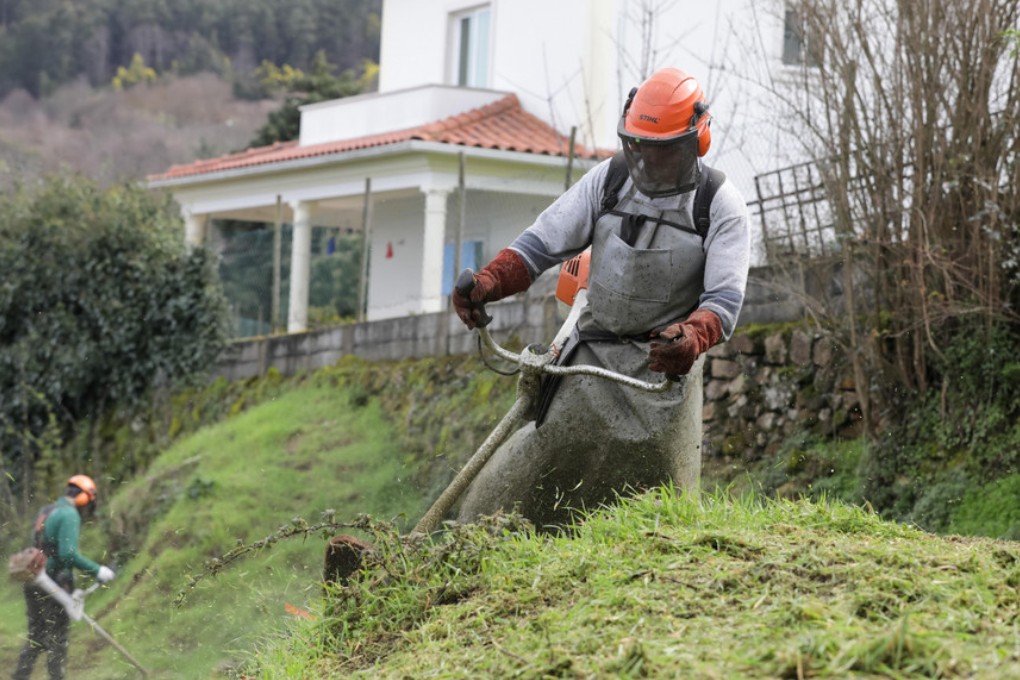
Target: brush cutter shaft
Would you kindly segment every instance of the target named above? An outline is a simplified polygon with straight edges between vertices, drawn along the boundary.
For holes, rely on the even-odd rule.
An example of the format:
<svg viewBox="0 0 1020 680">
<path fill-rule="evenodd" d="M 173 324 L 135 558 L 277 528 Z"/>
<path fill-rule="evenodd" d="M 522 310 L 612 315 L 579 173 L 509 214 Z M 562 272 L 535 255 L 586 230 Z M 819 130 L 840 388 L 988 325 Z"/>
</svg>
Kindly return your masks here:
<svg viewBox="0 0 1020 680">
<path fill-rule="evenodd" d="M 58 585 L 46 572 L 42 571 L 33 580 L 36 585 L 48 593 L 48 595 L 62 605 L 67 612 L 70 619 L 74 621 L 84 620 L 93 630 L 107 641 L 144 675 L 148 675 L 147 670 L 104 630 L 99 625 L 96 621 L 84 612 L 84 598 L 100 587 L 98 582 L 84 590 L 76 590 L 73 594 L 69 594 Z"/>
<path fill-rule="evenodd" d="M 82 619 L 83 613 L 83 599 L 73 597 L 62 588 L 43 570 L 33 580 L 34 584 L 44 591 L 64 608 L 71 620 L 78 621 Z"/>
<path fill-rule="evenodd" d="M 82 613 L 84 620 L 91 626 L 94 631 L 102 637 L 119 652 L 134 666 L 141 672 L 143 676 L 148 676 L 147 670 L 121 645 L 115 640 L 90 617 L 86 614 Z"/>
<path fill-rule="evenodd" d="M 415 526 L 414 533 L 428 534 L 435 530 L 446 514 L 467 488 L 502 442 L 519 427 L 525 414 L 531 406 L 531 398 L 519 396 L 510 410 L 503 418 L 440 496 Z"/>
</svg>

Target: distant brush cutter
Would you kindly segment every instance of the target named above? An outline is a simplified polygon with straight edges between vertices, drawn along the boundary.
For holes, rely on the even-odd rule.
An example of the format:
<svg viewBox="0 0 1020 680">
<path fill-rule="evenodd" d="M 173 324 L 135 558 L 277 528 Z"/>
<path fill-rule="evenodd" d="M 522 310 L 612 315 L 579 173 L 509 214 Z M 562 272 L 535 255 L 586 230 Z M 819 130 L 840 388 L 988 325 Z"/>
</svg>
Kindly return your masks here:
<svg viewBox="0 0 1020 680">
<path fill-rule="evenodd" d="M 31 581 L 42 589 L 63 606 L 71 620 L 76 621 L 84 620 L 94 631 L 108 642 L 145 676 L 148 676 L 148 671 L 123 647 L 118 643 L 92 618 L 84 612 L 84 603 L 85 597 L 93 592 L 99 587 L 99 582 L 84 590 L 76 590 L 70 595 L 42 570 Z"/>
<path fill-rule="evenodd" d="M 673 383 L 668 380 L 658 383 L 650 383 L 599 367 L 586 365 L 562 366 L 554 364 L 574 330 L 583 309 L 587 303 L 587 276 L 590 251 L 585 251 L 562 266 L 556 293 L 557 299 L 572 306 L 569 314 L 550 345 L 533 344 L 516 353 L 503 348 L 494 341 L 487 327 L 492 320 L 481 305 L 477 308 L 482 312 L 477 327 L 480 339 L 490 352 L 519 367 L 517 398 L 511 408 L 448 486 L 414 527 L 412 534 L 426 535 L 433 532 L 503 442 L 525 422 L 537 403 L 543 376 L 589 375 L 603 378 L 647 392 L 665 392 Z M 353 536 L 342 535 L 331 538 L 327 546 L 323 576 L 326 582 L 346 583 L 360 568 L 364 554 L 372 549 L 371 545 Z M 473 270 L 467 269 L 459 275 L 456 285 L 458 293 L 467 298 L 475 284 Z"/>
</svg>

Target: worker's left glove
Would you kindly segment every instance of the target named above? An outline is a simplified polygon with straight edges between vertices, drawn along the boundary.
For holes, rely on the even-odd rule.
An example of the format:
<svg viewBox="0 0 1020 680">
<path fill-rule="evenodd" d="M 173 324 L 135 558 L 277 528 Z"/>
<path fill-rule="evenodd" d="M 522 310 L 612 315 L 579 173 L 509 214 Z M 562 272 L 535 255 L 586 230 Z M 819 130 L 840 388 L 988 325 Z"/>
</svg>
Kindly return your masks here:
<svg viewBox="0 0 1020 680">
<path fill-rule="evenodd" d="M 114 578 L 115 574 L 113 570 L 108 567 L 104 566 L 100 566 L 99 570 L 96 577 L 97 582 L 105 584 L 110 581 Z"/>
<path fill-rule="evenodd" d="M 699 356 L 719 341 L 722 336 L 722 325 L 718 315 L 706 309 L 698 309 L 681 322 L 670 325 L 657 335 L 668 342 L 651 342 L 649 370 L 665 373 L 669 376 L 680 376 L 688 373 Z"/>
<path fill-rule="evenodd" d="M 532 283 L 531 274 L 521 255 L 508 247 L 499 252 L 493 260 L 474 275 L 475 284 L 468 297 L 463 296 L 454 289 L 452 300 L 457 315 L 469 329 L 474 329 L 481 317 L 480 306 L 489 302 L 493 302 L 526 290 Z"/>
</svg>

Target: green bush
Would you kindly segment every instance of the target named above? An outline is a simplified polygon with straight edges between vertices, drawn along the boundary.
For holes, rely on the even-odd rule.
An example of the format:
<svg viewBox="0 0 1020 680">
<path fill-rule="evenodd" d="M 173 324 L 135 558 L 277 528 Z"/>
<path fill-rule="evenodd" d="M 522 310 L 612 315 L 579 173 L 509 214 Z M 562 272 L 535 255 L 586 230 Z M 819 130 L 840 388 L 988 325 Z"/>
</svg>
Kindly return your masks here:
<svg viewBox="0 0 1020 680">
<path fill-rule="evenodd" d="M 955 533 L 974 535 L 982 535 L 1013 540 L 1020 540 L 1020 474 L 1014 474 L 982 487 L 972 487 L 967 490 L 949 525 L 949 530 Z"/>
<path fill-rule="evenodd" d="M 1020 462 L 1020 353 L 1020 329 L 1016 325 L 1002 324 L 987 328 L 973 325 L 956 331 L 935 365 L 927 394 L 902 393 L 898 402 L 887 405 L 885 429 L 876 439 L 862 463 L 861 476 L 865 497 L 887 517 L 916 522 L 935 531 L 945 528 L 952 514 L 943 507 L 951 499 L 959 499 L 961 490 L 971 484 L 984 484 L 1014 472 Z"/>
<path fill-rule="evenodd" d="M 178 211 L 170 201 L 132 185 L 103 190 L 81 178 L 56 178 L 35 191 L 0 198 L 0 394 L 0 448 L 6 473 L 0 485 L 12 480 L 14 490 L 31 491 L 33 466 L 44 452 L 35 441 L 56 419 L 66 442 L 84 429 L 97 438 L 102 419 L 114 408 L 130 410 L 143 406 L 153 387 L 175 385 L 210 368 L 225 344 L 225 306 L 211 255 L 205 249 L 186 250 Z M 51 465 L 63 475 L 69 467 L 101 477 L 118 476 L 129 471 L 135 461 L 103 459 L 91 450 L 92 437 L 87 437 Z"/>
</svg>

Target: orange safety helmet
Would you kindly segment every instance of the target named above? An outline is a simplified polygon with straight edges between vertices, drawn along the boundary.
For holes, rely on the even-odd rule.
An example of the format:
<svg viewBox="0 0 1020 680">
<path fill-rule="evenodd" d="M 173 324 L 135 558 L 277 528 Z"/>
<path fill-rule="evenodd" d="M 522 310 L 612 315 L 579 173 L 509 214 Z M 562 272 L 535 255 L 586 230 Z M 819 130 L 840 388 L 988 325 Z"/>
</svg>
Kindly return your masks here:
<svg viewBox="0 0 1020 680">
<path fill-rule="evenodd" d="M 697 158 L 706 155 L 711 143 L 710 125 L 711 120 L 704 94 L 696 79 L 684 72 L 674 68 L 665 68 L 657 71 L 638 87 L 632 90 L 625 105 L 618 129 L 631 176 L 640 191 L 649 196 L 667 196 L 692 190 L 696 187 L 700 171 Z"/>
<path fill-rule="evenodd" d="M 76 507 L 81 508 L 96 500 L 97 488 L 93 480 L 89 476 L 79 474 L 71 477 L 66 484 L 69 486 L 76 486 L 81 492 L 74 496 L 73 501 Z"/>
</svg>

